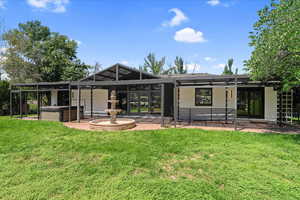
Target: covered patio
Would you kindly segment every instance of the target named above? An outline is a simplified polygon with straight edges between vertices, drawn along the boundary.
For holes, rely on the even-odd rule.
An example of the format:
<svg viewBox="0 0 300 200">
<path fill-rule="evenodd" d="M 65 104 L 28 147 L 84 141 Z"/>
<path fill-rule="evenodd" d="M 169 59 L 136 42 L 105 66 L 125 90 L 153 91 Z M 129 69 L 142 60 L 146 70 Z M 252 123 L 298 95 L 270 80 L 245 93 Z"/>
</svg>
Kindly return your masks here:
<svg viewBox="0 0 300 200">
<path fill-rule="evenodd" d="M 287 121 L 286 116 L 290 111 L 288 106 L 284 104 L 284 100 L 288 95 L 282 93 L 278 81 L 258 82 L 260 81 L 251 81 L 248 75 L 217 75 L 199 74 L 167 75 L 157 76 L 119 64 L 117 64 L 79 81 L 67 82 L 45 83 L 26 83 L 15 84 L 11 86 L 11 116 L 16 115 L 22 118 L 24 114 L 24 105 L 26 101 L 25 95 L 30 93 L 36 96 L 37 104 L 37 119 L 41 119 L 42 97 L 47 93 L 56 104 L 52 103 L 52 107 L 63 106 L 64 117 L 64 121 L 72 122 L 76 120 L 77 124 L 86 119 L 90 120 L 101 117 L 108 117 L 104 110 L 110 107 L 108 102 L 112 90 L 116 90 L 117 98 L 120 102 L 118 108 L 122 110 L 120 117 L 128 117 L 144 119 L 145 121 L 155 119 L 155 124 L 160 124 L 161 128 L 171 126 L 177 127 L 183 124 L 193 125 L 197 123 L 208 122 L 219 122 L 214 124 L 224 124 L 228 127 L 232 126 L 236 130 L 244 120 L 253 121 L 249 114 L 242 110 L 240 106 L 242 90 L 246 89 L 246 97 L 253 95 L 247 91 L 251 89 L 256 96 L 258 90 L 268 87 L 274 89 L 277 95 L 273 101 L 276 101 L 276 116 L 271 117 L 280 125 Z M 195 88 L 200 91 L 206 88 L 206 93 L 211 95 L 211 96 L 202 93 L 194 94 Z M 202 99 L 204 106 L 195 104 L 198 99 Z M 259 122 L 267 122 L 263 117 Z M 103 106 L 97 106 L 101 100 Z M 211 92 L 214 91 L 216 96 L 212 96 Z M 217 105 L 207 103 L 210 101 Z M 246 117 L 241 117 L 241 112 Z"/>
</svg>

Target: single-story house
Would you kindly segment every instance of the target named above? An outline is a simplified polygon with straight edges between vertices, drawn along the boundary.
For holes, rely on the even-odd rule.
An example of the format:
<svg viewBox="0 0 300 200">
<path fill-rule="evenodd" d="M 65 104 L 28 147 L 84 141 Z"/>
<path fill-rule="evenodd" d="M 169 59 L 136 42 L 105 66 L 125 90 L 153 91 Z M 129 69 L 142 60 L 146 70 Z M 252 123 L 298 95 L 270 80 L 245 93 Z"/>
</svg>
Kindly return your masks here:
<svg viewBox="0 0 300 200">
<path fill-rule="evenodd" d="M 292 113 L 292 97 L 291 93 L 281 92 L 280 82 L 275 80 L 266 82 L 258 81 L 252 81 L 248 75 L 228 75 L 196 74 L 154 75 L 120 64 L 116 64 L 81 80 L 69 82 L 58 82 L 20 83 L 11 85 L 11 115 L 15 114 L 19 114 L 23 115 L 25 108 L 27 94 L 31 93 L 36 95 L 38 104 L 38 117 L 43 119 L 43 112 L 48 112 L 57 111 L 60 107 L 66 113 L 65 116 L 60 118 L 61 121 L 70 121 L 75 119 L 79 122 L 83 116 L 93 118 L 107 115 L 105 111 L 110 106 L 108 102 L 112 90 L 116 90 L 117 98 L 119 101 L 118 108 L 122 110 L 119 116 L 129 116 L 133 117 L 140 116 L 144 118 L 149 118 L 154 117 L 159 118 L 163 126 L 166 119 L 171 119 L 175 124 L 179 121 L 185 121 L 210 120 L 233 121 L 237 119 L 250 120 L 257 120 L 269 122 L 284 122 L 290 118 L 286 117 Z"/>
</svg>

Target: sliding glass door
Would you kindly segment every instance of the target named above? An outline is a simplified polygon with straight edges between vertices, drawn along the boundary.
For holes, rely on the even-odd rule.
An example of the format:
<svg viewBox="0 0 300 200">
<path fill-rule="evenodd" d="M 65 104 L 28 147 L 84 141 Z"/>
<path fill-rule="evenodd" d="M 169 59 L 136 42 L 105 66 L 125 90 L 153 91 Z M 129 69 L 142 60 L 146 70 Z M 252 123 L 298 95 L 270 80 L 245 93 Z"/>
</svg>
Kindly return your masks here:
<svg viewBox="0 0 300 200">
<path fill-rule="evenodd" d="M 238 92 L 237 97 L 238 97 L 237 102 L 237 113 L 238 117 L 255 118 L 264 118 L 264 88 L 256 87 L 252 87 L 254 88 L 238 88 Z"/>
</svg>

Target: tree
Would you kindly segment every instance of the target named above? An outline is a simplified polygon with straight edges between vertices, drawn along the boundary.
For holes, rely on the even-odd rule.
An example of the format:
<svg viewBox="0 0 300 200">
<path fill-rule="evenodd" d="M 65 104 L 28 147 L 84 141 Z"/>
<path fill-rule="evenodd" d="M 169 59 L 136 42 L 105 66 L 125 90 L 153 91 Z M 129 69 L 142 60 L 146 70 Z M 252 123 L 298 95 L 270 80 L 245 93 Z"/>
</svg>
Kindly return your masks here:
<svg viewBox="0 0 300 200">
<path fill-rule="evenodd" d="M 20 23 L 16 29 L 12 29 L 2 35 L 7 44 L 7 48 L 3 55 L 6 59 L 2 63 L 4 69 L 13 82 L 30 82 L 49 81 L 76 80 L 85 77 L 87 74 L 90 66 L 83 64 L 76 56 L 77 44 L 74 40 L 70 40 L 67 36 L 58 34 L 60 33 L 50 32 L 49 28 L 42 25 L 40 21 L 30 21 L 24 24 Z"/>
<path fill-rule="evenodd" d="M 232 59 L 233 58 L 229 59 L 226 65 L 225 64 L 224 70 L 222 74 L 225 75 L 232 75 L 233 73 L 233 72 L 232 68 L 234 60 Z"/>
<path fill-rule="evenodd" d="M 259 20 L 253 25 L 254 31 L 250 33 L 250 40 L 251 38 L 250 46 L 254 48 L 254 49 L 249 60 L 245 61 L 245 66 L 254 80 L 266 81 L 269 80 L 280 80 L 285 88 L 289 88 L 300 84 L 300 32 L 300 0 L 273 0 L 269 6 L 267 6 L 258 12 Z"/>
<path fill-rule="evenodd" d="M 0 80 L 0 115 L 4 115 L 8 114 L 9 106 L 9 98 L 10 100 L 9 93 L 9 82 L 4 80 Z"/>
<path fill-rule="evenodd" d="M 185 74 L 187 73 L 187 69 L 185 67 L 183 59 L 180 57 L 176 56 L 174 63 L 175 67 L 174 65 L 174 71 L 173 69 L 174 74 Z"/>
<path fill-rule="evenodd" d="M 152 74 L 157 75 L 162 74 L 164 71 L 163 67 L 165 64 L 165 57 L 164 57 L 160 60 L 156 60 L 155 54 L 153 53 L 149 53 L 147 57 L 144 60 L 144 65 L 142 67 L 143 70 L 147 72 L 151 72 Z"/>
</svg>

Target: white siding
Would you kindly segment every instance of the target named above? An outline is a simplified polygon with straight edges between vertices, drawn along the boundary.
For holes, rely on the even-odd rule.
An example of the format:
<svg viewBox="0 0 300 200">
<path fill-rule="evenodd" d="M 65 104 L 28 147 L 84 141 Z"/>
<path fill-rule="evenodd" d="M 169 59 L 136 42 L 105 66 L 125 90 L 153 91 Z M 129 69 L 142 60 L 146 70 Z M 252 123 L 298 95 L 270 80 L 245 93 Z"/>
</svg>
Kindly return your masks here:
<svg viewBox="0 0 300 200">
<path fill-rule="evenodd" d="M 265 87 L 265 119 L 271 121 L 276 121 L 277 117 L 277 92 L 272 88 L 274 87 Z"/>
<path fill-rule="evenodd" d="M 108 101 L 108 90 L 102 89 L 94 89 L 93 92 L 93 112 L 96 113 L 104 113 L 105 109 L 107 109 Z M 91 93 L 90 89 L 85 90 L 84 88 L 82 91 L 81 89 L 81 105 L 84 106 L 84 111 L 86 112 L 90 112 L 91 110 L 91 103 L 90 96 L 91 98 Z M 75 106 L 77 105 L 77 90 L 73 90 L 72 93 L 72 105 Z"/>
<path fill-rule="evenodd" d="M 210 106 L 195 106 L 195 88 L 198 88 L 196 87 L 181 87 L 180 90 L 179 97 L 180 95 L 179 102 L 179 107 L 182 108 L 210 108 Z M 212 107 L 215 108 L 225 108 L 225 88 L 220 88 L 212 88 L 213 102 Z M 228 88 L 228 108 L 234 108 L 234 88 Z"/>
</svg>

